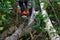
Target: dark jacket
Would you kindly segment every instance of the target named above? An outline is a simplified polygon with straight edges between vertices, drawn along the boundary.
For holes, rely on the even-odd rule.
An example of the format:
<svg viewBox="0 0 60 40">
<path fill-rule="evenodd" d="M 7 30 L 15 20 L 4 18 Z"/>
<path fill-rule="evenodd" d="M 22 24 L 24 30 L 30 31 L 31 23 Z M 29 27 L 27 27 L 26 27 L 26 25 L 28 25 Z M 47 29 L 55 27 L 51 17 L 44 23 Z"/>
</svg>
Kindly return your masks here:
<svg viewBox="0 0 60 40">
<path fill-rule="evenodd" d="M 16 1 L 19 6 L 19 1 L 22 2 L 27 2 L 27 7 L 28 9 L 31 8 L 31 0 L 16 0 Z"/>
</svg>

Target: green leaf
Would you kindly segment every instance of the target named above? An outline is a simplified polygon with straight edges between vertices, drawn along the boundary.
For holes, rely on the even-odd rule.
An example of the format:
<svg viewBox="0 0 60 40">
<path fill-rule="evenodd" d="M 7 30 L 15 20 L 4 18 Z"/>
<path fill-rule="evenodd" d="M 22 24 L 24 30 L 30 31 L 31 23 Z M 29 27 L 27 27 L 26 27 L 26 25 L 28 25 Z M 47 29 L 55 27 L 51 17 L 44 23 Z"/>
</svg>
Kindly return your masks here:
<svg viewBox="0 0 60 40">
<path fill-rule="evenodd" d="M 43 10 L 44 9 L 46 9 L 48 7 L 47 4 L 44 4 Z"/>
<path fill-rule="evenodd" d="M 52 17 L 55 15 L 50 14 L 47 16 Z"/>
<path fill-rule="evenodd" d="M 2 31 L 4 28 L 5 27 L 0 27 L 0 31 Z"/>
<path fill-rule="evenodd" d="M 56 3 L 60 5 L 60 2 L 58 2 Z"/>
<path fill-rule="evenodd" d="M 0 20 L 0 25 L 2 25 L 2 20 Z"/>
<path fill-rule="evenodd" d="M 6 15 L 2 15 L 2 20 L 6 20 L 6 17 L 5 19 Z"/>
</svg>

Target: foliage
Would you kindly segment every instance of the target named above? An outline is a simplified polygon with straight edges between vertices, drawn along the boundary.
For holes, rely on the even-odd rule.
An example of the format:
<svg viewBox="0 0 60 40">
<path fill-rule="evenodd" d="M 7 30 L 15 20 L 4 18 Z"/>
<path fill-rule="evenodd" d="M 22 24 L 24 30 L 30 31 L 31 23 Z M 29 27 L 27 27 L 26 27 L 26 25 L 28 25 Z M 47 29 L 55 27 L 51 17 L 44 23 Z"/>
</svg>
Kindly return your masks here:
<svg viewBox="0 0 60 40">
<path fill-rule="evenodd" d="M 12 11 L 15 10 L 14 8 L 17 8 L 16 0 L 0 0 L 0 32 L 3 32 L 4 30 L 7 30 L 12 24 L 15 24 L 15 21 L 17 23 L 15 19 L 16 19 L 16 16 L 15 13 Z M 45 2 L 46 4 L 44 4 L 44 9 L 47 10 L 47 12 L 50 19 L 51 19 L 52 24 L 53 24 L 55 29 L 56 29 L 58 34 L 60 35 L 60 27 L 58 27 L 58 23 L 54 14 L 54 11 L 55 11 L 55 13 L 58 19 L 60 20 L 60 0 L 41 0 L 42 2 Z M 47 18 L 47 16 L 44 19 L 41 12 L 38 13 L 38 15 L 35 17 L 35 24 L 31 27 L 33 32 L 35 31 L 41 33 L 41 32 L 43 33 L 46 32 L 46 29 L 45 29 L 45 22 L 43 20 Z M 35 2 L 35 10 L 40 10 L 41 11 L 41 9 L 40 9 L 40 4 L 39 1 L 36 0 L 32 0 L 32 2 Z M 26 32 L 23 29 L 22 34 L 23 36 L 22 37 L 23 40 L 27 40 L 28 37 L 30 36 L 30 34 Z M 19 16 L 20 20 L 18 22 L 20 22 L 21 23 L 24 22 L 26 25 L 25 26 L 27 25 L 27 20 L 24 19 L 24 18 L 21 18 Z M 54 8 L 54 10 L 52 10 L 52 6 Z M 52 22 L 53 20 L 55 23 Z M 49 2 L 51 3 L 49 4 Z M 50 5 L 50 4 L 52 4 Z M 51 6 L 51 5 L 53 5 Z M 17 10 L 16 10 L 17 11 Z M 48 38 L 47 38 L 48 39 Z"/>
<path fill-rule="evenodd" d="M 60 22 L 58 22 L 58 20 L 60 21 L 60 0 L 52 0 L 52 1 L 50 1 L 51 4 L 48 4 L 48 7 L 46 9 L 48 14 L 50 15 L 51 14 L 54 16 L 50 17 L 51 21 L 55 21 L 51 23 L 53 24 L 54 28 L 56 29 L 59 35 L 60 35 L 59 29 L 60 30 Z M 54 14 L 54 11 L 55 11 L 55 14 Z M 52 8 L 54 8 L 52 9 Z M 59 19 L 57 20 L 57 19 Z M 54 9 L 54 10 L 53 10 Z M 57 17 L 56 17 L 57 16 Z"/>
<path fill-rule="evenodd" d="M 43 20 L 44 19 L 41 13 L 40 13 L 35 17 L 36 23 L 35 25 L 34 23 L 34 27 L 33 25 L 32 30 L 35 30 L 39 32 L 46 32 L 45 28 L 45 24 Z"/>
<path fill-rule="evenodd" d="M 4 27 L 4 29 L 9 28 L 10 24 L 14 21 L 14 16 L 13 9 L 11 4 L 15 4 L 16 3 L 15 0 L 9 0 L 11 1 L 7 0 L 1 0 L 0 3 L 0 18 L 1 16 L 0 21 L 1 22 L 0 29 L 2 26 L 1 32 L 3 29 Z"/>
</svg>

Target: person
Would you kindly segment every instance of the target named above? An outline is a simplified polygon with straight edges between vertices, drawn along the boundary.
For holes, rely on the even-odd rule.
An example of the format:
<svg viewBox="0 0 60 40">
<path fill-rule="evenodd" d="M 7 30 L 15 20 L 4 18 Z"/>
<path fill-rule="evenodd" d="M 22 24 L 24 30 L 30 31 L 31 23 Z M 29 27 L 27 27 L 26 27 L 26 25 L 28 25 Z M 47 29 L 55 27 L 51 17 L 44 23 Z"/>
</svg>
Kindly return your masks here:
<svg viewBox="0 0 60 40">
<path fill-rule="evenodd" d="M 31 15 L 30 11 L 31 13 L 31 7 L 32 9 L 31 4 L 31 0 L 16 0 L 18 5 L 18 12 L 21 13 L 22 16 L 27 16 L 28 14 Z"/>
</svg>

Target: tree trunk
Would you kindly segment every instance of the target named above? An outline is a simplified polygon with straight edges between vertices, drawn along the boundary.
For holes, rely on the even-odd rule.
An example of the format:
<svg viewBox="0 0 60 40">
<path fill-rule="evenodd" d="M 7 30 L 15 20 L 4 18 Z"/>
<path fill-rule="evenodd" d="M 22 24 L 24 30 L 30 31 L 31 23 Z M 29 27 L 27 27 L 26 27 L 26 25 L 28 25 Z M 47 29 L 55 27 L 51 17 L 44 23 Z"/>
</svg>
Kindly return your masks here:
<svg viewBox="0 0 60 40">
<path fill-rule="evenodd" d="M 47 17 L 48 18 L 44 19 L 44 21 L 46 24 L 46 29 L 48 33 L 50 38 L 52 39 L 50 40 L 60 40 L 59 36 L 56 32 L 56 31 L 53 27 L 52 23 L 51 22 L 45 9 L 43 9 L 45 3 L 40 3 L 41 10 L 43 17 Z"/>
</svg>

